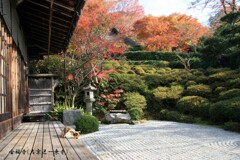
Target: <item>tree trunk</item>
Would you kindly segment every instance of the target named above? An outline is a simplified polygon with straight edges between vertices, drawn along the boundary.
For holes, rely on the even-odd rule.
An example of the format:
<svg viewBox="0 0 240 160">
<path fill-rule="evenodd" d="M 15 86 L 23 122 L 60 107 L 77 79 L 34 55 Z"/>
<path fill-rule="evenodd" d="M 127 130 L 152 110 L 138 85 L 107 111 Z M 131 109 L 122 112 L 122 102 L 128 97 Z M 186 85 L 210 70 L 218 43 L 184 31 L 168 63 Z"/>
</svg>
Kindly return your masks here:
<svg viewBox="0 0 240 160">
<path fill-rule="evenodd" d="M 226 5 L 225 4 L 225 0 L 220 0 L 222 6 L 225 14 L 227 14 Z"/>
<path fill-rule="evenodd" d="M 234 12 L 236 9 L 236 1 L 234 0 L 232 0 L 232 11 Z"/>
<path fill-rule="evenodd" d="M 75 108 L 75 100 L 77 95 L 76 91 L 73 95 L 72 99 L 72 103 L 71 107 L 74 108 Z"/>
</svg>

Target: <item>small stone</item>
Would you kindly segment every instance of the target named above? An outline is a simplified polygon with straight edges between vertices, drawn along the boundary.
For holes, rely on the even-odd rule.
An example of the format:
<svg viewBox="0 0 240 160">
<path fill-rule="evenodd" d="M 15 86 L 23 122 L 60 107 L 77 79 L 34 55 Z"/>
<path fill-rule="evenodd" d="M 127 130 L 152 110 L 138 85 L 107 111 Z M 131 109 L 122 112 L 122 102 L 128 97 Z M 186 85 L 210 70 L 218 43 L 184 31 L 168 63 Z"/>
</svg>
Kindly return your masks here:
<svg viewBox="0 0 240 160">
<path fill-rule="evenodd" d="M 110 112 L 106 113 L 104 118 L 102 119 L 102 123 L 106 124 L 110 124 L 123 123 L 132 123 L 131 119 L 131 115 L 130 117 L 129 113 L 108 113 Z"/>
</svg>

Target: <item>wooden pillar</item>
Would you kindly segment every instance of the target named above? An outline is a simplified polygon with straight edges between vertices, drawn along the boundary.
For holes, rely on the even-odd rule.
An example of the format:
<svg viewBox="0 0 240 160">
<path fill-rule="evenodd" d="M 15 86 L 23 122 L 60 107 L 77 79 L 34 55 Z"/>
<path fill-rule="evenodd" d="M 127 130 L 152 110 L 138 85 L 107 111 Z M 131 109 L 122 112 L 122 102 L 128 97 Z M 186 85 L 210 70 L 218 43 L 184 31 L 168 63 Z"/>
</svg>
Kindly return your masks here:
<svg viewBox="0 0 240 160">
<path fill-rule="evenodd" d="M 54 107 L 54 77 L 52 75 L 51 80 L 51 91 L 52 89 L 51 94 L 51 99 L 52 107 Z"/>
<path fill-rule="evenodd" d="M 67 93 L 66 80 L 66 52 L 64 52 L 64 105 L 66 108 L 67 104 Z"/>
</svg>

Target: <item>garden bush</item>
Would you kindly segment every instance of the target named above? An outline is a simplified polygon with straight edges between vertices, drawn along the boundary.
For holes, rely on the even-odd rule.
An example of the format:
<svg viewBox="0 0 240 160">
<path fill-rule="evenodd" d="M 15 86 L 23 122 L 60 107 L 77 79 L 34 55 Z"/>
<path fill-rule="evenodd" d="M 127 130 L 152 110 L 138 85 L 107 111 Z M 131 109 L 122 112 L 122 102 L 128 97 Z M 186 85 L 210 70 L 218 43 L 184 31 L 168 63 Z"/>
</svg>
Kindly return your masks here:
<svg viewBox="0 0 240 160">
<path fill-rule="evenodd" d="M 144 81 L 145 80 L 147 85 L 149 89 L 152 89 L 164 84 L 165 84 L 165 81 L 163 77 L 159 74 L 150 74 L 152 75 L 148 75 L 144 77 Z"/>
<path fill-rule="evenodd" d="M 109 60 L 105 60 L 102 65 L 102 67 L 106 70 L 110 70 L 119 66 L 119 65 L 118 61 Z"/>
<path fill-rule="evenodd" d="M 195 121 L 193 116 L 189 115 L 185 115 L 181 114 L 180 121 L 180 122 L 187 123 L 194 123 Z"/>
<path fill-rule="evenodd" d="M 218 87 L 226 87 L 227 89 L 230 88 L 226 85 L 225 81 L 219 82 L 221 81 L 217 81 L 215 82 L 214 82 L 210 84 L 212 89 L 214 90 Z"/>
<path fill-rule="evenodd" d="M 166 109 L 161 109 L 159 113 L 159 119 L 161 120 L 165 120 L 166 118 L 166 114 L 170 111 Z"/>
<path fill-rule="evenodd" d="M 136 74 L 141 75 L 145 74 L 145 72 L 141 66 L 134 66 L 132 69 L 134 70 Z"/>
<path fill-rule="evenodd" d="M 62 105 L 64 104 L 56 104 L 53 109 L 52 113 L 53 115 L 57 120 L 62 122 L 63 120 L 63 111 L 65 110 L 69 110 L 74 108 L 67 106 Z"/>
<path fill-rule="evenodd" d="M 240 122 L 240 97 L 235 97 L 235 98 L 219 101 L 215 103 L 211 104 L 210 109 L 210 117 L 212 121 L 222 123 L 222 122 L 226 122 L 231 121 Z"/>
<path fill-rule="evenodd" d="M 123 74 L 115 73 L 111 75 L 111 80 L 115 82 L 117 86 L 121 86 L 122 89 L 127 92 L 138 92 L 142 94 L 146 91 L 148 87 L 144 80 L 141 76 L 134 74 Z"/>
<path fill-rule="evenodd" d="M 185 85 L 187 86 L 196 85 L 198 84 L 194 81 L 192 80 L 188 80 L 190 81 L 187 81 Z"/>
<path fill-rule="evenodd" d="M 99 130 L 99 123 L 96 117 L 89 115 L 82 115 L 82 116 L 76 123 L 76 129 L 77 131 L 81 131 L 82 134 L 85 134 L 94 132 Z"/>
<path fill-rule="evenodd" d="M 233 89 L 232 89 L 225 91 L 219 93 L 219 98 L 217 99 L 221 100 L 224 100 L 229 99 L 240 96 L 240 89 L 235 88 Z"/>
<path fill-rule="evenodd" d="M 220 81 L 224 81 L 224 82 L 229 79 L 234 78 L 235 74 L 236 76 L 236 71 L 230 70 L 226 70 L 228 71 L 224 71 L 218 72 L 209 76 L 209 81 L 211 82 Z"/>
<path fill-rule="evenodd" d="M 218 94 L 217 95 L 221 93 L 222 92 L 226 91 L 227 90 L 226 87 L 220 86 L 219 86 L 215 88 L 214 93 L 214 94 Z"/>
<path fill-rule="evenodd" d="M 226 130 L 237 132 L 240 132 L 240 123 L 236 122 L 229 121 L 229 122 L 224 123 L 223 129 L 224 128 Z"/>
<path fill-rule="evenodd" d="M 234 78 L 236 79 L 231 79 L 227 81 L 228 85 L 229 86 L 233 88 L 240 88 L 240 78 Z"/>
<path fill-rule="evenodd" d="M 176 100 L 182 97 L 181 96 L 181 95 L 184 89 L 181 85 L 176 85 L 178 86 L 164 87 L 159 87 L 153 90 L 153 93 L 156 99 L 156 100 L 160 101 L 165 100 Z"/>
<path fill-rule="evenodd" d="M 185 95 L 194 96 L 210 97 L 208 96 L 211 94 L 212 90 L 210 86 L 208 85 L 200 84 L 196 84 L 198 85 L 192 85 L 187 87 L 187 89 L 185 93 Z"/>
<path fill-rule="evenodd" d="M 163 109 L 160 111 L 159 118 L 159 119 L 164 120 L 173 121 L 180 122 L 189 123 L 193 123 L 195 121 L 193 116 L 189 115 L 185 115 L 180 113 L 176 111 L 170 111 L 167 109 Z"/>
<path fill-rule="evenodd" d="M 221 72 L 227 72 L 232 70 L 229 68 L 214 68 L 210 67 L 206 69 L 206 71 L 207 75 L 211 75 Z"/>
<path fill-rule="evenodd" d="M 143 110 L 139 108 L 132 108 L 128 110 L 128 112 L 130 115 L 132 120 L 140 120 L 143 116 Z"/>
<path fill-rule="evenodd" d="M 179 111 L 183 113 L 188 114 L 206 117 L 208 116 L 208 108 L 206 106 L 208 102 L 208 99 L 198 96 L 185 96 L 178 101 L 176 106 Z"/>
<path fill-rule="evenodd" d="M 174 61 L 178 60 L 177 56 L 175 55 L 177 54 L 165 52 L 159 52 L 143 51 L 129 51 L 124 54 L 127 58 L 129 60 L 158 60 L 171 61 L 176 60 Z"/>
<path fill-rule="evenodd" d="M 174 121 L 179 122 L 181 119 L 181 114 L 179 112 L 175 111 L 170 111 L 166 113 L 166 120 L 170 121 Z"/>
<path fill-rule="evenodd" d="M 170 65 L 169 61 L 159 61 L 158 65 L 156 66 L 162 68 L 169 67 L 169 63 Z"/>
<path fill-rule="evenodd" d="M 194 75 L 193 78 L 193 80 L 197 82 L 197 83 L 208 84 L 208 80 L 209 78 L 207 76 L 203 75 L 198 76 Z"/>
<path fill-rule="evenodd" d="M 123 98 L 123 102 L 127 110 L 129 110 L 133 108 L 145 109 L 147 104 L 146 101 L 145 97 L 136 92 L 127 92 L 129 93 L 125 93 Z"/>
</svg>

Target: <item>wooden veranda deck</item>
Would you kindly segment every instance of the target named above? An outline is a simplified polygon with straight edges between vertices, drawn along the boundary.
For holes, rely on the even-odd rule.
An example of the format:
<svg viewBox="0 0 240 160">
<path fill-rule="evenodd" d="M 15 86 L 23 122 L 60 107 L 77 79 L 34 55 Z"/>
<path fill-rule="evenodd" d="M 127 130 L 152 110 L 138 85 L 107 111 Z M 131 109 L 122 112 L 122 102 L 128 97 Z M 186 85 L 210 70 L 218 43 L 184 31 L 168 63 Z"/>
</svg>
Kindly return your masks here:
<svg viewBox="0 0 240 160">
<path fill-rule="evenodd" d="M 86 147 L 81 144 L 81 135 L 80 139 L 68 138 L 62 138 L 60 135 L 62 130 L 64 126 L 62 123 L 55 121 L 50 121 L 48 122 L 40 122 L 22 123 L 18 128 L 14 130 L 4 138 L 0 140 L 0 160 L 6 160 L 4 159 L 15 160 L 25 160 L 29 159 L 34 160 L 54 160 L 52 159 L 59 160 L 59 159 L 64 160 L 68 159 L 71 160 L 97 160 L 97 157 L 90 152 Z"/>
</svg>

